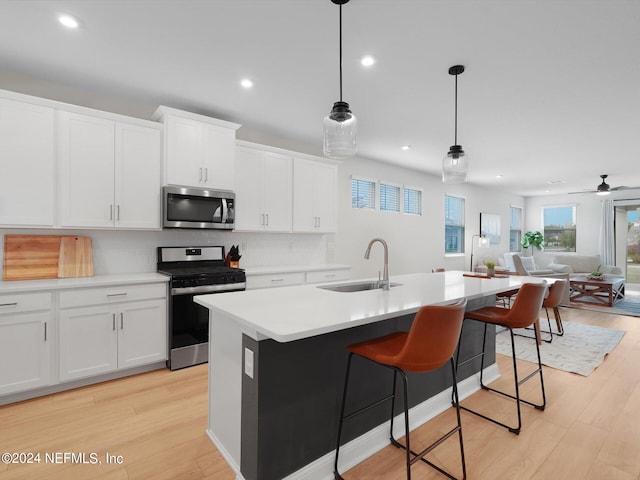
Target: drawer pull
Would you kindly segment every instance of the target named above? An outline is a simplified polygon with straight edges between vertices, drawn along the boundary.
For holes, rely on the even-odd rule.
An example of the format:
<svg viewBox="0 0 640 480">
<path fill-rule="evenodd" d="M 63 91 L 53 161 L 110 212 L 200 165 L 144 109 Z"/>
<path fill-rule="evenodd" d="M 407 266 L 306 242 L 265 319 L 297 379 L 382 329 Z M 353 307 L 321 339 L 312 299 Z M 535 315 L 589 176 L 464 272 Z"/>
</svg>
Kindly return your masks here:
<svg viewBox="0 0 640 480">
<path fill-rule="evenodd" d="M 125 293 L 121 293 L 107 294 L 107 297 L 125 296 L 127 295 L 126 291 Z"/>
<path fill-rule="evenodd" d="M 47 339 L 47 322 L 44 322 L 44 340 L 46 343 Z"/>
<path fill-rule="evenodd" d="M 270 282 L 282 282 L 286 279 L 282 278 L 275 278 L 270 280 L 272 281 Z"/>
<path fill-rule="evenodd" d="M 17 306 L 18 302 L 13 302 L 11 303 L 4 303 L 0 304 L 0 307 L 7 306 Z"/>
</svg>

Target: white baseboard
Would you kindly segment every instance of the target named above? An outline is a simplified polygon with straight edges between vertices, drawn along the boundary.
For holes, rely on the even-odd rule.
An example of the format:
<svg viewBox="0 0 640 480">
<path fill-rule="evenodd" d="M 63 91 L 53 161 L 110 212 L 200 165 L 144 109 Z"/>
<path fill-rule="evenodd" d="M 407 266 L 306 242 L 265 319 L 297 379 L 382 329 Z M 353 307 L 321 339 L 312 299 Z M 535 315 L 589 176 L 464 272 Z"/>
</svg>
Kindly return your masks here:
<svg viewBox="0 0 640 480">
<path fill-rule="evenodd" d="M 206 433 L 209 438 L 215 446 L 218 451 L 236 474 L 236 480 L 245 480 L 240 471 L 240 465 L 237 464 L 233 458 L 209 428 L 207 428 Z"/>
<path fill-rule="evenodd" d="M 386 422 L 341 447 L 339 470 L 345 472 L 389 445 L 389 422 Z M 409 410 L 410 430 L 417 428 L 451 407 L 451 401 L 452 389 L 450 388 Z M 335 452 L 332 451 L 323 456 L 288 476 L 283 480 L 334 480 L 334 471 Z M 478 373 L 458 383 L 459 396 L 462 400 L 480 389 L 479 374 Z M 490 383 L 500 376 L 497 363 L 485 368 L 483 378 L 485 383 Z M 394 421 L 394 436 L 400 437 L 404 435 L 404 422 L 402 413 Z"/>
</svg>

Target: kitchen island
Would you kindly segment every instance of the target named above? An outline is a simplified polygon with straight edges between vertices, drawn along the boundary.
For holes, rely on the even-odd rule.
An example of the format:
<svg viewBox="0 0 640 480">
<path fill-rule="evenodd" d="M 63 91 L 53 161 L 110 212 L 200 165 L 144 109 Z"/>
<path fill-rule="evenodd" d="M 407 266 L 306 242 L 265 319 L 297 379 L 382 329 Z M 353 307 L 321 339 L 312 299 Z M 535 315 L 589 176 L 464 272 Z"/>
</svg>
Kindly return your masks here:
<svg viewBox="0 0 640 480">
<path fill-rule="evenodd" d="M 345 345 L 401 330 L 408 330 L 416 310 L 425 305 L 446 305 L 467 297 L 469 310 L 495 304 L 496 293 L 515 289 L 525 282 L 544 282 L 541 277 L 470 278 L 458 270 L 434 274 L 424 273 L 392 276 L 392 288 L 350 292 L 336 291 L 313 285 L 198 296 L 193 300 L 210 309 L 209 372 L 209 421 L 207 433 L 241 480 L 272 480 L 285 478 L 323 479 L 332 478 L 336 431 L 347 356 Z M 450 406 L 451 377 L 444 368 L 434 372 L 410 375 L 410 394 L 413 429 Z M 371 411 L 345 430 L 344 471 L 388 444 L 388 407 Z M 353 365 L 359 369 L 359 384 L 352 389 L 356 393 L 349 400 L 348 409 L 387 394 L 391 379 L 388 372 L 364 362 Z M 476 390 L 480 359 L 459 370 L 461 397 Z M 473 321 L 464 328 L 465 348 L 461 356 L 481 349 L 482 326 Z M 490 335 L 488 362 L 494 364 L 485 369 L 485 380 L 497 377 L 494 337 Z"/>
</svg>

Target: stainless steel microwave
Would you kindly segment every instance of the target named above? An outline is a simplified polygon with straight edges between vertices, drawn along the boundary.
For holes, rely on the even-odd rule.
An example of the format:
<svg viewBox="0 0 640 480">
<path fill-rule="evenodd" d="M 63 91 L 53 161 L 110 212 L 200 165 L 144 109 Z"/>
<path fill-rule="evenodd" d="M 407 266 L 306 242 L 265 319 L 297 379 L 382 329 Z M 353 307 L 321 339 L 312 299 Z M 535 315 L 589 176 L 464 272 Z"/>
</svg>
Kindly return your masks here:
<svg viewBox="0 0 640 480">
<path fill-rule="evenodd" d="M 229 191 L 205 189 L 193 187 L 171 186 L 163 186 L 163 228 L 201 229 L 219 229 L 230 230 L 234 228 L 235 212 L 235 194 Z"/>
</svg>

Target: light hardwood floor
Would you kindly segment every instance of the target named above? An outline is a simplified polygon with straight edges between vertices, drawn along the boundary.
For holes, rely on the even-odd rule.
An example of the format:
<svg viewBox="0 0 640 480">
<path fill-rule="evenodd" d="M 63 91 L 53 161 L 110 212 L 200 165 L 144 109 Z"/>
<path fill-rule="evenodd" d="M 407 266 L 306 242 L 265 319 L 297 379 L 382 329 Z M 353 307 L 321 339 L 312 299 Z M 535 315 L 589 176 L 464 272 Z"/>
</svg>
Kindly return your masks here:
<svg viewBox="0 0 640 480">
<path fill-rule="evenodd" d="M 162 370 L 0 407 L 0 452 L 72 452 L 97 453 L 101 465 L 46 464 L 10 465 L 0 464 L 0 479 L 5 480 L 39 479 L 164 480 L 230 480 L 236 477 L 205 435 L 207 411 L 207 365 L 174 372 Z M 563 308 L 563 320 L 617 328 L 627 332 L 619 345 L 588 378 L 544 367 L 548 404 L 544 413 L 524 406 L 522 433 L 518 436 L 463 411 L 463 431 L 469 479 L 495 480 L 512 479 L 590 479 L 640 480 L 640 322 L 639 318 Z M 351 480 L 399 480 L 405 478 L 402 450 L 388 447 L 344 475 Z M 454 413 L 451 409 L 414 431 L 412 441 L 417 448 L 451 425 Z M 477 407 L 508 415 L 513 413 L 513 403 L 486 392 L 478 392 L 465 401 Z M 456 472 L 460 471 L 457 442 L 449 439 L 429 457 Z M 413 479 L 445 478 L 419 463 L 413 467 Z M 498 355 L 503 377 L 496 382 L 510 384 L 510 359 Z M 106 453 L 122 457 L 122 464 L 106 464 Z M 523 385 L 524 395 L 537 391 L 533 380 Z"/>
</svg>

